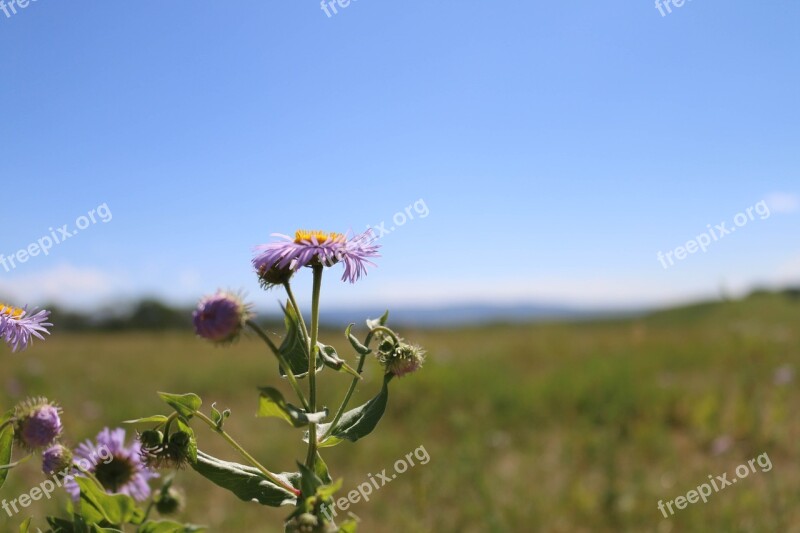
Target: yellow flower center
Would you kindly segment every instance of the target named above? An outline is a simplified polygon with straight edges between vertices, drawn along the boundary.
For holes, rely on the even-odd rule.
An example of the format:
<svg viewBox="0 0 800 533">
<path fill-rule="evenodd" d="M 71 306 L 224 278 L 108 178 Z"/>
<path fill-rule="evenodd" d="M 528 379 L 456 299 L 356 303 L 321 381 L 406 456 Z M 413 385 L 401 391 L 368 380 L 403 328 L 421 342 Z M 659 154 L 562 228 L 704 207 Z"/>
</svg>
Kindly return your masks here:
<svg viewBox="0 0 800 533">
<path fill-rule="evenodd" d="M 0 302 L 0 315 L 5 315 L 12 318 L 18 318 L 22 316 L 24 312 L 23 310 L 10 306 L 4 304 Z"/>
<path fill-rule="evenodd" d="M 330 241 L 337 242 L 344 242 L 345 236 L 339 233 L 318 231 L 298 230 L 295 236 L 295 243 L 299 244 L 306 241 L 311 241 L 312 237 L 315 237 L 317 242 L 320 244 Z"/>
</svg>

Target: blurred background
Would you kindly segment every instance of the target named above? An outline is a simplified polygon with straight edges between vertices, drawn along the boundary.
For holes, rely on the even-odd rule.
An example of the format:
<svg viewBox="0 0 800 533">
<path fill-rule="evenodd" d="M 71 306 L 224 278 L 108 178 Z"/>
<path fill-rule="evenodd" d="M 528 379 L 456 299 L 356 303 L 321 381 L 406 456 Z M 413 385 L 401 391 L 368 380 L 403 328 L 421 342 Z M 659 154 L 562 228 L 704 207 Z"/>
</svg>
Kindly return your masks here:
<svg viewBox="0 0 800 533">
<path fill-rule="evenodd" d="M 369 439 L 329 449 L 326 461 L 347 490 L 422 445 L 432 457 L 353 508 L 364 531 L 799 531 L 797 371 L 800 360 L 800 200 L 798 3 L 640 1 L 632 4 L 533 2 L 309 2 L 161 3 L 31 2 L 26 5 L 0 4 L 0 190 L 5 224 L 0 232 L 0 302 L 52 309 L 52 337 L 22 354 L 1 353 L 0 404 L 5 410 L 27 396 L 46 395 L 63 405 L 67 437 L 75 444 L 129 419 L 164 411 L 154 391 L 194 392 L 235 412 L 227 427 L 276 470 L 289 470 L 300 455 L 298 436 L 278 421 L 254 420 L 257 387 L 277 384 L 275 365 L 255 337 L 221 350 L 193 337 L 190 312 L 199 298 L 220 288 L 242 291 L 277 339 L 282 293 L 261 291 L 250 262 L 254 247 L 300 228 L 359 233 L 372 227 L 383 249 L 377 267 L 355 286 L 340 281 L 335 267 L 323 284 L 323 340 L 346 352 L 342 328 L 391 309 L 390 324 L 430 351 L 424 371 L 393 382 L 387 415 Z M 190 501 L 184 518 L 220 531 L 275 531 L 286 511 L 246 505 L 187 470 L 176 478 Z M 765 452 L 774 466 L 666 518 L 657 507 Z M 42 478 L 33 461 L 14 472 L 0 497 L 11 499 Z M 372 362 L 355 401 L 374 396 L 382 371 Z M 325 374 L 323 401 L 336 403 L 348 380 Z M 307 311 L 311 276 L 301 272 L 294 286 Z M 214 436 L 200 432 L 200 446 L 220 455 L 229 453 Z M 30 507 L 38 518 L 64 505 L 64 498 Z M 20 521 L 0 514 L 0 531 L 15 531 Z"/>
</svg>

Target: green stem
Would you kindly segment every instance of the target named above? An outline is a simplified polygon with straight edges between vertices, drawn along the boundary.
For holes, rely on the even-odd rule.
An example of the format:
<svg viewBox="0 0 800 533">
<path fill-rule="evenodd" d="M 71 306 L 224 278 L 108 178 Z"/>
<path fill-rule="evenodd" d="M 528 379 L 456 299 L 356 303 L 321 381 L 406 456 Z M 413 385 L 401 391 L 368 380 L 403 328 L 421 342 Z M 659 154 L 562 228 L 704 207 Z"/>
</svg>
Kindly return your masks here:
<svg viewBox="0 0 800 533">
<path fill-rule="evenodd" d="M 323 269 L 323 265 L 313 265 L 313 272 L 312 308 L 309 353 L 309 379 L 310 401 L 310 409 L 312 413 L 316 412 L 317 407 L 316 398 L 316 363 L 318 346 L 317 345 L 319 330 L 319 307 Z M 315 463 L 317 450 L 317 425 L 313 422 L 309 427 L 309 442 L 306 466 L 313 471 Z"/>
<path fill-rule="evenodd" d="M 142 520 L 142 525 L 144 525 L 147 521 L 152 510 L 155 505 L 155 502 L 153 498 L 151 498 L 147 507 L 144 514 L 144 518 Z M 137 527 L 137 531 L 140 531 L 142 526 Z"/>
<path fill-rule="evenodd" d="M 301 492 L 296 489 L 279 478 L 265 467 L 252 456 L 225 431 L 217 427 L 216 423 L 204 414 L 196 410 L 195 416 L 205 422 L 242 456 L 244 459 L 257 469 L 275 484 L 294 495 L 299 496 Z"/>
<path fill-rule="evenodd" d="M 291 287 L 290 283 L 288 281 L 284 283 L 284 287 L 287 293 L 290 302 L 294 308 L 299 320 L 302 334 L 306 343 L 310 342 L 309 341 L 309 333 L 305 323 L 303 315 L 298 305 Z"/>
<path fill-rule="evenodd" d="M 168 438 L 170 434 L 170 432 L 171 426 L 174 420 L 178 418 L 178 414 L 177 412 L 173 412 L 173 413 L 169 415 L 168 419 L 166 420 L 164 429 L 164 433 L 167 437 Z"/>
<path fill-rule="evenodd" d="M 346 394 L 334 418 L 325 434 L 320 439 L 320 441 L 324 441 L 328 436 L 332 434 L 345 411 L 346 408 L 361 378 L 359 377 L 354 377 Z M 361 354 L 357 368 L 357 372 L 359 376 L 362 374 L 363 368 L 367 354 Z"/>
<path fill-rule="evenodd" d="M 390 336 L 395 342 L 395 344 L 399 344 L 400 340 L 394 331 L 384 326 L 377 326 L 372 329 L 370 333 L 384 333 Z"/>
<path fill-rule="evenodd" d="M 295 376 L 291 368 L 277 347 L 262 329 L 253 320 L 247 320 L 246 325 L 248 326 L 267 344 L 278 360 L 281 367 L 285 370 L 287 378 L 298 397 L 306 410 L 309 411 L 309 404 L 299 385 Z"/>
</svg>

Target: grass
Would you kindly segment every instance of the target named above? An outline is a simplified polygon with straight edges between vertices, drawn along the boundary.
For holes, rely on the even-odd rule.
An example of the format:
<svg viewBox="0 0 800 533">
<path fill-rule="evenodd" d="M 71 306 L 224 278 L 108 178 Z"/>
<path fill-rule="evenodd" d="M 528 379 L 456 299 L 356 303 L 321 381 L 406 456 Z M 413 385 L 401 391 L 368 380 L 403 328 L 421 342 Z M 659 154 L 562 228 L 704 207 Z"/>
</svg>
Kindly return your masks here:
<svg viewBox="0 0 800 533">
<path fill-rule="evenodd" d="M 403 335 L 427 347 L 431 355 L 423 372 L 392 382 L 388 411 L 375 433 L 357 444 L 345 443 L 323 452 L 335 478 L 344 477 L 343 494 L 418 448 L 424 445 L 431 462 L 416 466 L 350 509 L 361 518 L 361 531 L 479 532 L 684 531 L 800 531 L 797 445 L 800 429 L 798 385 L 775 383 L 776 368 L 800 364 L 800 301 L 784 295 L 760 294 L 746 300 L 672 310 L 639 319 L 516 326 L 497 325 L 466 329 L 402 331 Z M 187 334 L 58 334 L 21 355 L 6 354 L 0 382 L 0 405 L 8 408 L 27 395 L 45 395 L 62 403 L 67 436 L 75 443 L 125 419 L 167 412 L 154 391 L 197 392 L 207 402 L 234 410 L 226 428 L 272 470 L 289 470 L 304 454 L 299 432 L 277 420 L 255 419 L 258 386 L 277 383 L 275 365 L 257 339 L 245 339 L 231 348 L 213 348 Z M 186 469 L 177 476 L 189 502 L 186 517 L 215 531 L 278 531 L 288 509 L 272 509 L 243 503 Z M 724 472 L 731 478 L 736 467 L 766 451 L 774 468 L 758 472 L 665 520 L 656 502 L 671 500 Z M 42 480 L 35 459 L 15 470 L 0 496 L 10 500 Z M 322 402 L 335 408 L 346 387 L 347 378 L 327 371 L 322 376 Z M 364 402 L 379 389 L 379 366 L 371 360 L 353 404 Z M 225 458 L 236 459 L 215 435 L 199 430 L 200 448 Z M 64 500 L 34 503 L 27 511 L 36 518 L 57 510 Z M 323 340 L 346 352 L 342 334 L 323 330 Z M 2 530 L 12 532 L 22 517 L 1 515 Z"/>
</svg>

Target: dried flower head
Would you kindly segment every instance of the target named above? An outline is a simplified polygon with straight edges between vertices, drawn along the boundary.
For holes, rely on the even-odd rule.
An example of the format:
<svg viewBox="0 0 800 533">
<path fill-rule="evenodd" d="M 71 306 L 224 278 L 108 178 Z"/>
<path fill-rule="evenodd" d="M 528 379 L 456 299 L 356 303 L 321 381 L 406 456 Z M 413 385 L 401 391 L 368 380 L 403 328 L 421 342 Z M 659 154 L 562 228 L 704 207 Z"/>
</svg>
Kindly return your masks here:
<svg viewBox="0 0 800 533">
<path fill-rule="evenodd" d="M 421 347 L 408 344 L 402 341 L 396 344 L 389 340 L 386 340 L 379 349 L 378 354 L 379 361 L 384 365 L 387 371 L 397 377 L 401 377 L 419 370 L 424 362 L 425 358 L 425 352 Z"/>
</svg>

